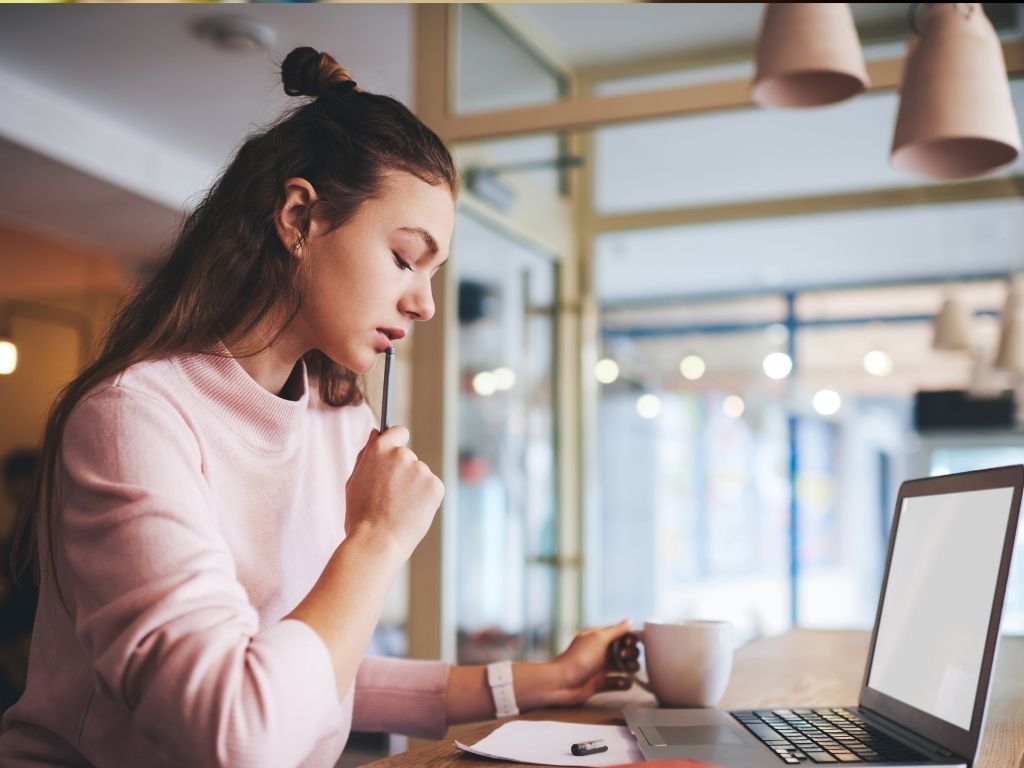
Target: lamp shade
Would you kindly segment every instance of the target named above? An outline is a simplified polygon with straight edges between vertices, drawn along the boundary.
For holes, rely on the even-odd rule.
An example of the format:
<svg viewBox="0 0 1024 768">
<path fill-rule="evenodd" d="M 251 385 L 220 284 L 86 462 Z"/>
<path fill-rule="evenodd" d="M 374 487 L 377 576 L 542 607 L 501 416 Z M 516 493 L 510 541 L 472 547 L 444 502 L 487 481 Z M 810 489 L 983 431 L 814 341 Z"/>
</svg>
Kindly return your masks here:
<svg viewBox="0 0 1024 768">
<path fill-rule="evenodd" d="M 845 3 L 767 3 L 763 17 L 756 55 L 756 73 L 752 88 L 752 98 L 762 106 L 779 107 L 813 107 L 837 102 L 862 92 L 868 87 L 869 81 L 860 44 L 849 5 Z"/>
<path fill-rule="evenodd" d="M 919 35 L 912 36 L 906 61 L 890 163 L 897 169 L 944 179 L 962 178 L 981 175 L 1014 161 L 1021 151 L 1021 139 L 1007 78 L 1005 61 L 997 35 L 979 4 L 927 3 L 921 13 Z"/>
<path fill-rule="evenodd" d="M 986 350 L 978 349 L 973 354 L 973 362 L 971 375 L 967 391 L 968 395 L 972 397 L 990 397 L 997 396 L 1007 389 L 1006 375 L 995 369 Z"/>
<path fill-rule="evenodd" d="M 951 293 L 946 298 L 939 313 L 935 318 L 934 327 L 933 348 L 938 350 L 965 351 L 970 350 L 971 330 L 971 315 L 961 299 L 955 294 Z"/>
</svg>

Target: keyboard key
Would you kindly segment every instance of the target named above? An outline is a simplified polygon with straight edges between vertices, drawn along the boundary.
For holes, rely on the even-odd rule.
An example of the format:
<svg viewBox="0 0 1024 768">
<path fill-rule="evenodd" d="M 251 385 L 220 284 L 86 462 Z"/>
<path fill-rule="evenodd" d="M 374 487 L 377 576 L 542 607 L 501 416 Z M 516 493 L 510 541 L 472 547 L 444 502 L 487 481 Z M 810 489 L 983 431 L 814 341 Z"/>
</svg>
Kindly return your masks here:
<svg viewBox="0 0 1024 768">
<path fill-rule="evenodd" d="M 841 708 L 832 710 L 818 709 L 736 711 L 732 713 L 736 719 L 776 753 L 781 761 L 787 764 L 830 763 L 895 762 L 903 761 L 910 762 L 923 761 L 922 757 L 901 743 L 883 733 L 875 731 L 855 712 Z"/>
<path fill-rule="evenodd" d="M 775 730 L 768 726 L 763 724 L 751 724 L 746 727 L 762 740 L 772 739 L 786 741 Z"/>
</svg>

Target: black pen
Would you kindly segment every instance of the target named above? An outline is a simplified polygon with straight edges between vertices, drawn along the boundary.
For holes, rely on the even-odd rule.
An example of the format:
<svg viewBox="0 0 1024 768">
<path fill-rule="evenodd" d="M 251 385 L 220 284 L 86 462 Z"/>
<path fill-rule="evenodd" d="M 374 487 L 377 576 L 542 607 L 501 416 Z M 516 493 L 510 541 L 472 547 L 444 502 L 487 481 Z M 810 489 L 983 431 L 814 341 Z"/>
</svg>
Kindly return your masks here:
<svg viewBox="0 0 1024 768">
<path fill-rule="evenodd" d="M 571 753 L 575 756 L 583 756 L 601 753 L 607 751 L 608 747 L 602 739 L 597 739 L 576 743 L 571 745 Z"/>
<path fill-rule="evenodd" d="M 389 418 L 392 376 L 393 376 L 393 362 L 395 354 L 394 346 L 389 346 L 386 351 L 383 388 L 381 411 L 380 432 L 382 433 L 388 429 L 389 425 Z"/>
</svg>

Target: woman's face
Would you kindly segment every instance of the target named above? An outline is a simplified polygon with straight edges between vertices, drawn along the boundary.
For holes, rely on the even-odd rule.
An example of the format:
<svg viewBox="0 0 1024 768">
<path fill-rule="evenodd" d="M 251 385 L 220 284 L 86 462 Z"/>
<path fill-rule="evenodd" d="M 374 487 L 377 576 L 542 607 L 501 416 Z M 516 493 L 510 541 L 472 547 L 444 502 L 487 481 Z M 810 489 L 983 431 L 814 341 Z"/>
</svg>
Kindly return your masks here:
<svg viewBox="0 0 1024 768">
<path fill-rule="evenodd" d="M 348 223 L 324 235 L 325 224 L 311 223 L 309 241 L 301 257 L 309 260 L 306 297 L 296 321 L 310 348 L 318 348 L 334 361 L 357 373 L 367 373 L 390 344 L 406 335 L 413 321 L 430 319 L 435 312 L 430 280 L 447 259 L 454 225 L 454 203 L 447 185 L 432 185 L 408 173 L 395 171 L 385 174 L 380 195 L 364 203 Z"/>
</svg>

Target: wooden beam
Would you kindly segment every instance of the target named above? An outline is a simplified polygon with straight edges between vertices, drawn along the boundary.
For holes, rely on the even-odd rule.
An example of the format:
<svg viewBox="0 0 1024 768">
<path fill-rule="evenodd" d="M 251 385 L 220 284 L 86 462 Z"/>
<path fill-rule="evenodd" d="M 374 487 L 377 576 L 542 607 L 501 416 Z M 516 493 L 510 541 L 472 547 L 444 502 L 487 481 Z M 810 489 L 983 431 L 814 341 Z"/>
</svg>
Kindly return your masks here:
<svg viewBox="0 0 1024 768">
<path fill-rule="evenodd" d="M 410 387 L 410 446 L 416 453 L 447 486 L 446 496 L 428 532 L 414 552 L 409 562 L 408 585 L 407 654 L 409 658 L 456 660 L 456 638 L 454 608 L 454 566 L 453 539 L 457 480 L 456 453 L 455 393 L 457 389 L 456 286 L 454 268 L 441 271 L 435 281 L 435 316 L 432 322 L 418 324 L 406 347 L 410 366 L 416 375 L 415 386 Z M 443 74 L 447 59 L 448 21 L 443 7 L 421 5 L 416 7 L 416 102 L 427 115 L 445 102 L 448 79 Z"/>
<path fill-rule="evenodd" d="M 447 5 L 430 3 L 417 5 L 415 9 L 415 108 L 418 116 L 445 139 L 451 141 L 441 130 L 454 106 L 450 97 L 450 83 L 454 82 L 454 63 L 449 55 L 449 48 L 454 20 L 454 14 L 449 14 Z"/>
<path fill-rule="evenodd" d="M 434 129 L 449 141 L 475 140 L 541 132 L 593 129 L 607 125 L 650 119 L 751 107 L 756 106 L 750 96 L 750 82 L 746 77 L 728 80 L 670 88 L 662 90 L 604 96 L 581 96 L 547 104 L 468 115 L 454 114 L 449 108 L 443 116 L 426 111 L 422 113 Z M 867 67 L 872 84 L 870 91 L 894 90 L 899 86 L 905 57 L 900 56 L 868 62 Z M 1024 40 L 1002 43 L 1008 71 L 1012 75 L 1024 75 Z"/>
<path fill-rule="evenodd" d="M 839 193 L 827 195 L 815 195 L 640 212 L 597 216 L 593 223 L 596 232 L 646 229 L 728 221 L 793 216 L 929 204 L 1014 197 L 1024 197 L 1024 174 L 1015 176 L 977 181 Z"/>
</svg>

